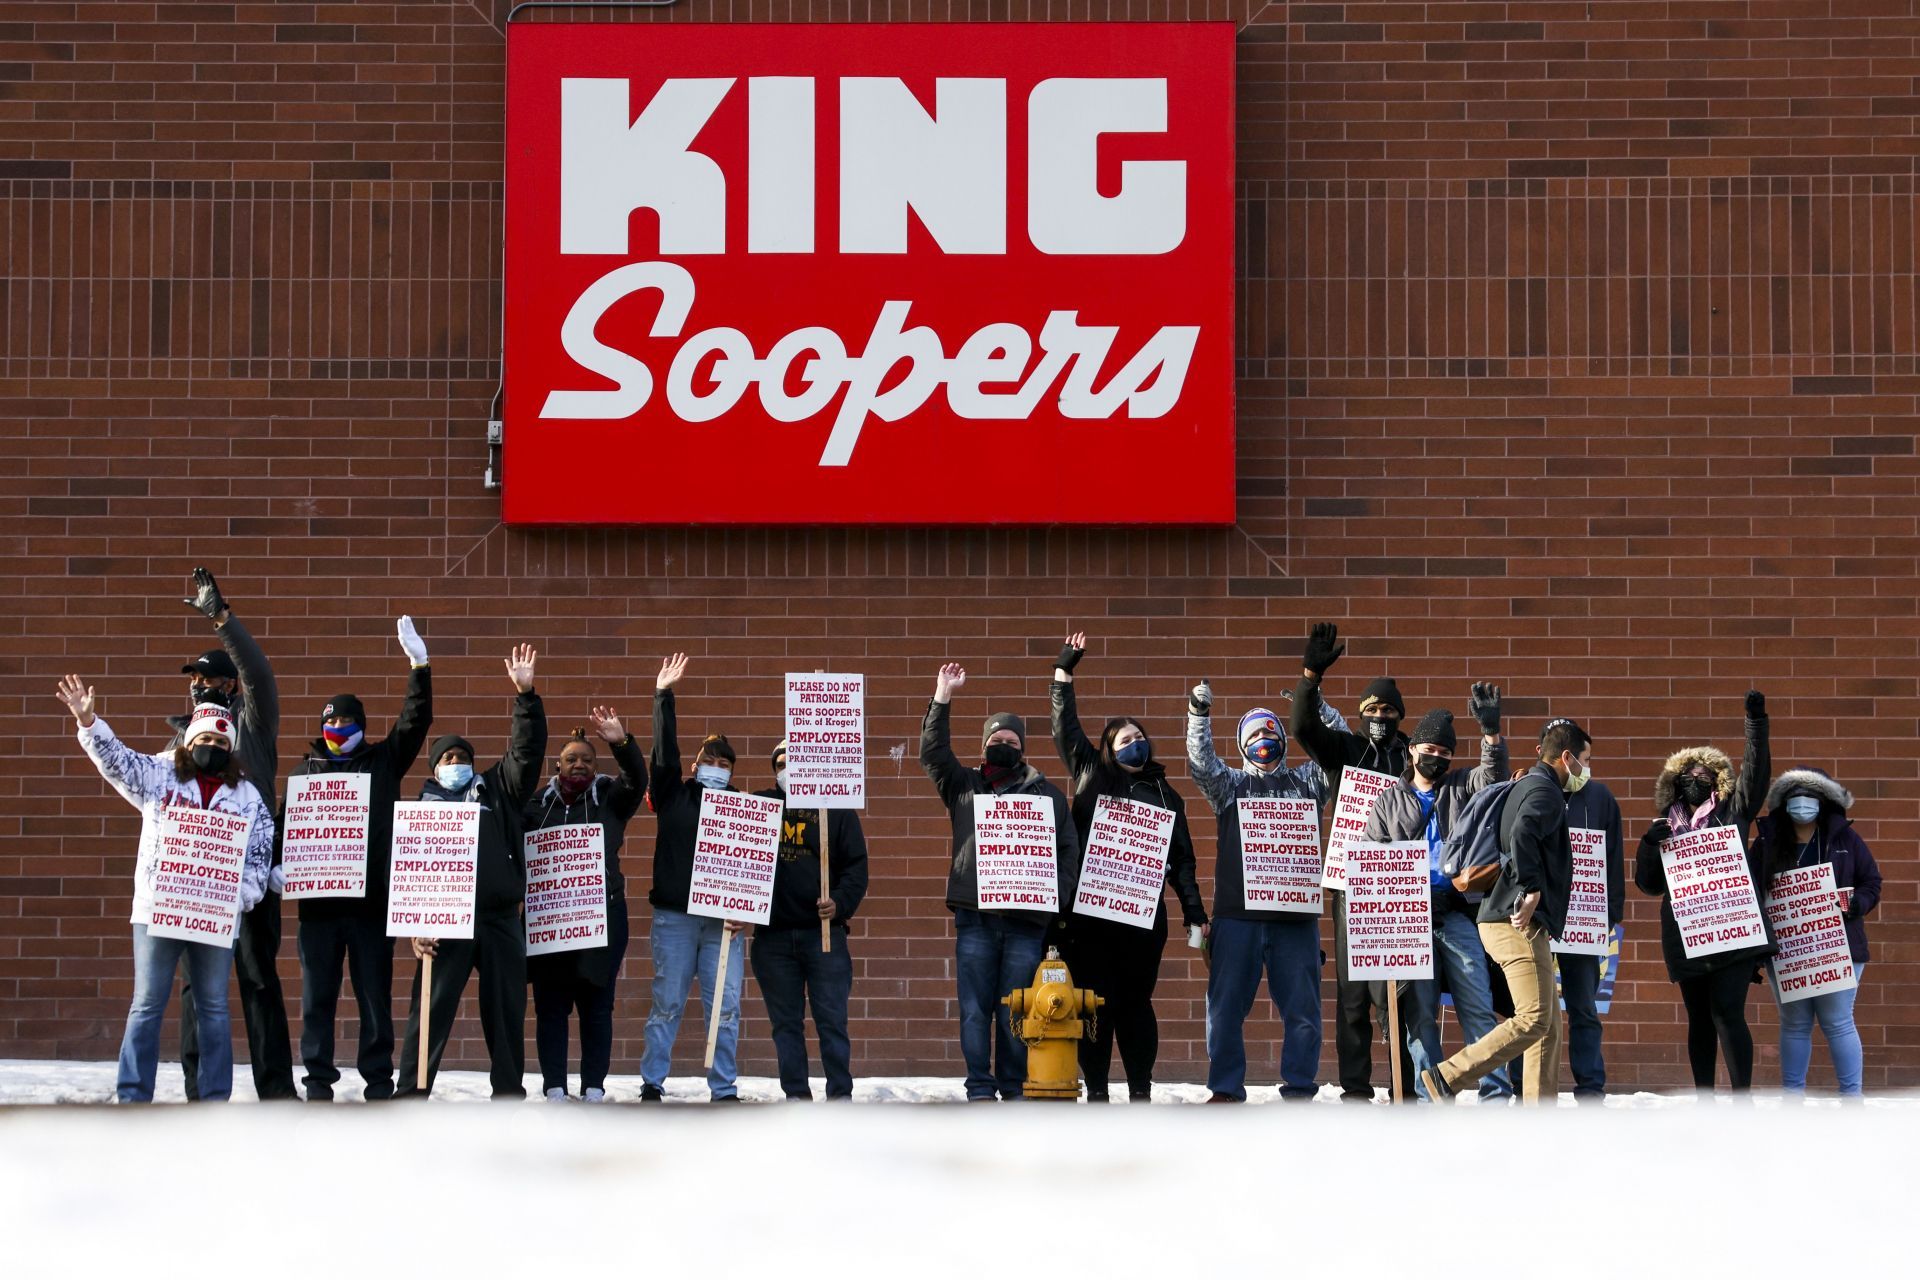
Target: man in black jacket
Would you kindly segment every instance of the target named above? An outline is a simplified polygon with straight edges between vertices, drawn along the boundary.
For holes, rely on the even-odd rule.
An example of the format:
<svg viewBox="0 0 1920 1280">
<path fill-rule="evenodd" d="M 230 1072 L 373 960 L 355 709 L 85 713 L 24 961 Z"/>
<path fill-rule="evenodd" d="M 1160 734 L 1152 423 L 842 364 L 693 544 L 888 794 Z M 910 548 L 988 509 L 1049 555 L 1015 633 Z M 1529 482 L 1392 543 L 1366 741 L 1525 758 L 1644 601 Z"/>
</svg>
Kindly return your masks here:
<svg viewBox="0 0 1920 1280">
<path fill-rule="evenodd" d="M 1400 777 L 1408 768 L 1409 742 L 1399 727 L 1405 715 L 1405 703 L 1393 679 L 1382 676 L 1368 685 L 1359 704 L 1362 728 L 1360 733 L 1331 728 L 1323 718 L 1321 685 L 1326 672 L 1345 652 L 1334 623 L 1316 623 L 1311 629 L 1304 654 L 1303 677 L 1295 690 L 1290 717 L 1291 734 L 1328 777 L 1329 803 L 1336 802 L 1348 765 Z M 1336 1050 L 1343 1102 L 1371 1103 L 1373 1099 L 1371 1047 L 1376 1017 L 1383 1032 L 1388 1022 L 1385 984 L 1351 980 L 1345 952 L 1346 894 L 1340 890 L 1327 891 L 1333 903 L 1336 950 Z M 1402 1094 L 1414 1093 L 1411 1057 L 1402 1054 Z"/>
<path fill-rule="evenodd" d="M 811 1004 L 829 1101 L 852 1099 L 848 1018 L 852 971 L 848 942 L 848 926 L 868 886 L 867 849 L 858 809 L 835 809 L 827 819 L 830 886 L 823 894 L 820 875 L 820 827 L 827 810 L 788 807 L 783 814 L 770 923 L 756 928 L 750 952 L 754 975 L 763 995 L 776 1051 L 782 1091 L 788 1099 L 811 1101 L 804 1009 Z M 777 743 L 770 757 L 777 785 L 754 794 L 786 801 L 787 743 Z M 820 921 L 831 921 L 831 952 L 821 951 Z"/>
<path fill-rule="evenodd" d="M 276 680 L 271 665 L 245 626 L 234 616 L 213 575 L 206 567 L 195 567 L 189 582 L 190 595 L 182 602 L 208 618 L 222 645 L 180 668 L 189 678 L 188 713 L 167 719 L 175 734 L 169 746 L 179 746 L 193 707 L 207 701 L 230 709 L 236 729 L 231 749 L 268 808 L 275 807 L 280 712 Z M 242 916 L 234 938 L 233 958 L 256 1095 L 260 1100 L 296 1100 L 285 1000 L 276 964 L 282 930 L 278 856 L 266 896 Z M 181 1055 L 188 1100 L 198 1098 L 198 1022 L 191 982 L 183 979 L 181 1006 Z"/>
<path fill-rule="evenodd" d="M 528 977 L 522 904 L 524 900 L 523 816 L 537 786 L 548 739 L 543 703 L 534 689 L 536 651 L 521 644 L 505 664 L 517 691 L 509 750 L 496 765 L 476 776 L 472 744 L 456 734 L 442 735 L 430 749 L 436 775 L 423 786 L 420 800 L 480 803 L 473 938 L 469 939 L 411 938 L 414 957 L 436 956 L 430 1000 L 429 1074 L 425 1092 L 416 1090 L 422 993 L 419 970 L 414 975 L 397 1098 L 429 1095 L 468 979 L 477 968 L 479 975 L 479 1015 L 491 1066 L 492 1095 L 495 1100 L 524 1098 L 525 1028 Z"/>
<path fill-rule="evenodd" d="M 1557 1102 L 1561 1029 L 1550 940 L 1562 931 L 1572 882 L 1572 854 L 1564 796 L 1585 771 L 1580 758 L 1591 740 L 1570 720 L 1548 732 L 1542 740 L 1539 763 L 1512 786 L 1500 822 L 1501 872 L 1480 907 L 1478 927 L 1489 958 L 1503 969 L 1516 1014 L 1442 1063 L 1419 1073 L 1431 1099 L 1437 1102 L 1524 1053 L 1525 1105 Z"/>
<path fill-rule="evenodd" d="M 960 763 L 951 747 L 950 700 L 967 678 L 963 667 L 949 662 L 940 669 L 923 725 L 920 761 L 950 815 L 951 859 L 944 902 L 954 916 L 962 1051 L 966 1065 L 965 1091 L 969 1101 L 1021 1098 L 1026 1070 L 1026 1048 L 1013 1034 L 1002 997 L 1015 988 L 1029 986 L 1044 954 L 1047 932 L 1071 906 L 1079 876 L 1081 845 L 1066 796 L 1024 758 L 1025 721 L 1006 711 L 989 717 L 982 730 L 982 764 L 977 768 Z M 973 802 L 975 795 L 1019 795 L 1045 798 L 1054 816 L 1058 908 L 1053 912 L 1012 907 L 980 907 Z"/>
<path fill-rule="evenodd" d="M 301 898 L 298 903 L 303 1028 L 300 1047 L 306 1071 L 303 1081 L 308 1102 L 330 1102 L 340 1074 L 334 1060 L 336 1014 L 344 964 L 352 979 L 359 1020 L 357 1067 L 369 1102 L 393 1096 L 392 940 L 385 934 L 394 804 L 400 797 L 400 784 L 420 754 L 433 719 L 431 675 L 427 652 L 409 616 L 398 619 L 399 639 L 411 663 L 406 698 L 390 735 L 378 742 L 366 741 L 367 715 L 357 695 L 338 694 L 322 707 L 321 734 L 289 776 L 367 774 L 367 886 L 363 897 Z M 286 809 L 281 803 L 276 839 L 284 841 Z"/>
</svg>

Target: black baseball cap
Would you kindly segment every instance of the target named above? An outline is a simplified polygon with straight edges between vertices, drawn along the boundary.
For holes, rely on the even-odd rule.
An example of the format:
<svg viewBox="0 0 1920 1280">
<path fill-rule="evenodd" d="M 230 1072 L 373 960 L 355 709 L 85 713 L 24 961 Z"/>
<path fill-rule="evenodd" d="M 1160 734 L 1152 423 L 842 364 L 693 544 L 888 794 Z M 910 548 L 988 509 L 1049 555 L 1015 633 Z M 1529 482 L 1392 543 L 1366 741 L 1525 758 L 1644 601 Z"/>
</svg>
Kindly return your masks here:
<svg viewBox="0 0 1920 1280">
<path fill-rule="evenodd" d="M 207 679 L 237 679 L 239 674 L 232 660 L 223 649 L 214 649 L 200 655 L 194 662 L 185 665 L 180 669 L 183 674 L 197 674 Z"/>
</svg>

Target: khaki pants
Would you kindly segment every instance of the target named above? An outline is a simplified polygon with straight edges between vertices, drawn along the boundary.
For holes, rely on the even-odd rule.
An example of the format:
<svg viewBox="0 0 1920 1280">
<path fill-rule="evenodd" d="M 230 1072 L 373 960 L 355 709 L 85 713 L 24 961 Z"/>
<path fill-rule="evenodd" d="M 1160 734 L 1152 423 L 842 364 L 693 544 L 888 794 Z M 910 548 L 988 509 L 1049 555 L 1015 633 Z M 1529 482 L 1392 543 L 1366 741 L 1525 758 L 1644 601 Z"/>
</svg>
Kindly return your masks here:
<svg viewBox="0 0 1920 1280">
<path fill-rule="evenodd" d="M 1557 1103 L 1562 1034 L 1549 934 L 1543 923 L 1535 921 L 1523 932 L 1504 922 L 1478 924 L 1478 931 L 1489 958 L 1503 969 L 1513 1000 L 1515 1015 L 1446 1061 L 1438 1068 L 1447 1086 L 1457 1092 L 1478 1082 L 1483 1076 L 1516 1057 L 1525 1055 L 1525 1104 Z"/>
</svg>

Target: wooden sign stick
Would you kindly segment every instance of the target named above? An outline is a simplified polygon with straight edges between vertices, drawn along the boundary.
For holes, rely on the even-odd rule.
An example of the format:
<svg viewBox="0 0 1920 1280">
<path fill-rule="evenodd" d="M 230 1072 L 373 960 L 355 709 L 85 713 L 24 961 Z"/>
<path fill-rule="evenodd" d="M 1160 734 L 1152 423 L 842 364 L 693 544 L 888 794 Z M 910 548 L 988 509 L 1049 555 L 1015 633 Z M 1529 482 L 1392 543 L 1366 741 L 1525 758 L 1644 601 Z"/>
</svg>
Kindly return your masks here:
<svg viewBox="0 0 1920 1280">
<path fill-rule="evenodd" d="M 1390 1097 L 1394 1103 L 1404 1102 L 1400 1065 L 1402 1049 L 1398 1005 L 1398 982 L 1389 979 L 1386 983 L 1388 1011 L 1391 1080 Z"/>
<path fill-rule="evenodd" d="M 724 1010 L 729 954 L 733 932 L 725 927 L 723 922 L 722 939 L 715 970 L 714 991 L 712 995 L 712 1012 L 707 1040 L 704 1065 L 708 1069 L 713 1068 L 719 1030 Z"/>
<path fill-rule="evenodd" d="M 430 1013 L 431 1009 L 433 952 L 427 952 L 421 958 L 421 1012 L 416 1087 L 424 1093 L 428 1089 L 430 1052 Z"/>
<path fill-rule="evenodd" d="M 829 817 L 831 810 L 822 807 L 819 811 L 820 868 L 821 898 L 831 897 L 830 888 Z M 831 920 L 824 917 L 821 921 L 821 946 L 823 954 L 831 954 Z"/>
</svg>

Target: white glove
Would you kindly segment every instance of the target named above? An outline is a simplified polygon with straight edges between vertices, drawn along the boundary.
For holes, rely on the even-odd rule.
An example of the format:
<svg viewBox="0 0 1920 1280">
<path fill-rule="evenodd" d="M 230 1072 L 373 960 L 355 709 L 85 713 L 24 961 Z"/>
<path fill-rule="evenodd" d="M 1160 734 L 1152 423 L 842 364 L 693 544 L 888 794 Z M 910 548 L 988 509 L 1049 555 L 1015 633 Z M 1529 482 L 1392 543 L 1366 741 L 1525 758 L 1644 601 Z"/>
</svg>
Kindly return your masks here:
<svg viewBox="0 0 1920 1280">
<path fill-rule="evenodd" d="M 1203 680 L 1190 691 L 1189 714 L 1204 717 L 1210 715 L 1213 698 L 1209 681 Z"/>
<path fill-rule="evenodd" d="M 409 615 L 403 615 L 398 619 L 397 628 L 399 642 L 414 667 L 429 665 L 428 652 Z"/>
<path fill-rule="evenodd" d="M 285 875 L 283 866 L 275 865 L 270 870 L 268 884 L 270 891 L 276 894 L 283 894 L 285 887 Z"/>
</svg>

